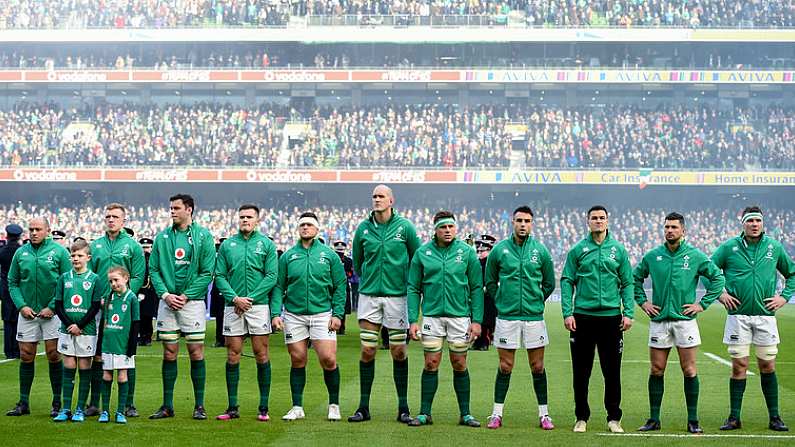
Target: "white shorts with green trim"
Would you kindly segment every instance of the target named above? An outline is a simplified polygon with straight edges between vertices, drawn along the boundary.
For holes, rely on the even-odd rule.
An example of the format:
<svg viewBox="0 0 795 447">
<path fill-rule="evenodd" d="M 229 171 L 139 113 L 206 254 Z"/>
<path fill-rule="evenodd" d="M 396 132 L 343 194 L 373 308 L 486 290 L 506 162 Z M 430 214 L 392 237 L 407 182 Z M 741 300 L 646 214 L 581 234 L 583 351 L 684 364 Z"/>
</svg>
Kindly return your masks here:
<svg viewBox="0 0 795 447">
<path fill-rule="evenodd" d="M 544 320 L 537 321 L 507 320 L 497 318 L 494 334 L 494 346 L 501 349 L 535 349 L 543 347 L 549 344 L 549 338 Z"/>
<path fill-rule="evenodd" d="M 422 317 L 421 334 L 424 337 L 446 338 L 449 343 L 465 344 L 469 342 L 467 335 L 471 321 L 470 317 Z"/>
<path fill-rule="evenodd" d="M 691 348 L 701 345 L 701 338 L 698 324 L 696 319 L 688 320 L 649 321 L 649 337 L 648 346 L 657 349 L 668 349 L 675 346 L 678 348 Z"/>
<path fill-rule="evenodd" d="M 158 336 L 161 341 L 172 342 L 177 342 L 180 333 L 185 337 L 187 342 L 192 342 L 196 343 L 203 342 L 206 328 L 206 306 L 204 300 L 190 300 L 179 310 L 173 310 L 166 304 L 164 300 L 160 300 L 156 325 Z M 177 337 L 172 339 L 175 333 Z"/>
<path fill-rule="evenodd" d="M 259 335 L 267 335 L 272 332 L 269 305 L 253 305 L 248 311 L 239 316 L 235 311 L 235 307 L 225 307 L 223 321 L 223 336 L 230 336 Z"/>
<path fill-rule="evenodd" d="M 93 357 L 96 353 L 97 336 L 85 335 L 74 336 L 69 334 L 59 333 L 58 346 L 57 348 L 58 352 L 64 355 L 74 357 Z"/>
<path fill-rule="evenodd" d="M 357 316 L 359 320 L 365 320 L 377 325 L 382 325 L 389 329 L 408 329 L 409 326 L 408 321 L 407 300 L 406 296 L 396 297 L 379 297 L 360 294 L 358 303 Z"/>
<path fill-rule="evenodd" d="M 336 341 L 336 332 L 329 330 L 329 326 L 332 316 L 331 311 L 317 314 L 307 315 L 295 314 L 285 311 L 283 315 L 285 344 L 291 344 L 307 339 L 314 340 L 327 340 Z"/>
<path fill-rule="evenodd" d="M 18 320 L 16 339 L 19 342 L 25 342 L 32 343 L 47 340 L 58 339 L 60 332 L 59 330 L 61 325 L 60 319 L 54 315 L 51 319 L 46 319 L 38 317 L 29 320 L 19 315 Z"/>
<path fill-rule="evenodd" d="M 758 346 L 772 346 L 780 343 L 779 333 L 775 316 L 728 315 L 726 320 L 723 343 L 727 345 L 748 345 L 752 344 Z"/>
<path fill-rule="evenodd" d="M 129 357 L 125 355 L 114 354 L 108 353 L 102 353 L 102 363 L 103 370 L 110 370 L 133 369 L 135 368 L 135 361 L 134 357 Z"/>
</svg>

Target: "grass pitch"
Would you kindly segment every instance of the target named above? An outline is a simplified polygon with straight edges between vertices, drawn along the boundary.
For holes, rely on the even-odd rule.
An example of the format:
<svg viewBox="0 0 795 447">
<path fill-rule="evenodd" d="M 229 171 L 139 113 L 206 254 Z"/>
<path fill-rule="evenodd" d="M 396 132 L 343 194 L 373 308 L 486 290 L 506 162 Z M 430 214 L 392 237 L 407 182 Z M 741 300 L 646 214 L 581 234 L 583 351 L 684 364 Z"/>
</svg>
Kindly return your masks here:
<svg viewBox="0 0 795 447">
<path fill-rule="evenodd" d="M 191 419 L 193 400 L 186 349 L 182 346 L 175 394 L 176 418 L 152 422 L 145 418 L 161 404 L 161 346 L 139 348 L 135 404 L 143 416 L 124 426 L 97 423 L 94 417 L 81 424 L 51 422 L 49 415 L 50 392 L 45 358 L 39 355 L 31 398 L 32 415 L 18 418 L 0 416 L 0 438 L 3 446 L 86 445 L 164 445 L 177 446 L 275 444 L 332 446 L 337 445 L 525 445 L 538 443 L 545 446 L 624 445 L 795 445 L 795 433 L 781 435 L 767 430 L 767 415 L 757 374 L 749 377 L 742 415 L 744 429 L 727 434 L 717 429 L 728 413 L 728 380 L 730 368 L 705 353 L 729 360 L 721 340 L 726 312 L 717 304 L 699 317 L 703 343 L 698 357 L 701 386 L 700 419 L 707 436 L 687 437 L 682 375 L 674 352 L 669 360 L 662 414 L 663 430 L 651 436 L 639 436 L 634 431 L 648 417 L 648 354 L 646 344 L 648 320 L 638 308 L 635 326 L 626 334 L 622 378 L 625 435 L 607 435 L 600 370 L 595 366 L 591 384 L 592 417 L 586 435 L 570 432 L 574 421 L 570 355 L 558 303 L 549 303 L 546 315 L 551 344 L 546 351 L 550 412 L 557 429 L 548 433 L 537 428 L 537 407 L 525 354 L 519 352 L 505 407 L 504 427 L 498 431 L 457 427 L 458 414 L 449 362 L 441 364 L 439 389 L 433 406 L 434 426 L 411 428 L 395 422 L 396 400 L 388 351 L 379 351 L 371 404 L 372 421 L 359 424 L 325 421 L 327 396 L 320 367 L 311 353 L 304 402 L 307 419 L 287 424 L 279 418 L 290 409 L 289 359 L 280 334 L 271 337 L 272 385 L 270 400 L 271 421 L 263 424 L 255 420 L 258 396 L 254 358 L 245 357 L 241 363 L 240 401 L 241 419 L 222 422 L 212 419 L 227 407 L 224 372 L 225 348 L 211 348 L 208 335 L 206 407 L 211 420 L 197 422 Z M 781 412 L 785 421 L 795 426 L 795 341 L 790 337 L 795 327 L 795 306 L 788 306 L 778 314 L 779 329 L 783 339 L 778 358 Z M 359 344 L 355 316 L 350 316 L 347 335 L 339 337 L 338 358 L 342 377 L 341 408 L 344 419 L 357 408 L 359 391 L 358 370 Z M 472 412 L 484 425 L 492 407 L 497 354 L 493 348 L 486 352 L 470 352 L 469 365 L 472 383 Z M 18 397 L 18 361 L 0 362 L 0 409 L 12 408 Z M 419 410 L 422 351 L 419 343 L 410 343 L 409 401 L 413 412 Z M 115 410 L 116 385 L 110 401 Z M 212 335 L 212 321 L 207 332 Z"/>
</svg>

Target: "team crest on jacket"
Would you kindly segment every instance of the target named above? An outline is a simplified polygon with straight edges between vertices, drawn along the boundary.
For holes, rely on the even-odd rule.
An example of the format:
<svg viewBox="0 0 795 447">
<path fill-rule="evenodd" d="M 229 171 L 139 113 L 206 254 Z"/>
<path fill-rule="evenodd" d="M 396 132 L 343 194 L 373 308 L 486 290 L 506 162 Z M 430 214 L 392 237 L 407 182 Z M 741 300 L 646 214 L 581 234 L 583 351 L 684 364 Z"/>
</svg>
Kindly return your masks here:
<svg viewBox="0 0 795 447">
<path fill-rule="evenodd" d="M 71 288 L 73 287 L 73 283 L 70 281 L 65 281 L 64 283 L 64 287 L 67 288 Z"/>
<path fill-rule="evenodd" d="M 182 248 L 177 248 L 174 255 L 176 259 L 180 260 L 184 258 L 185 256 L 185 250 Z"/>
<path fill-rule="evenodd" d="M 73 306 L 80 306 L 82 303 L 83 298 L 80 295 L 76 294 L 71 297 L 70 301 Z"/>
<path fill-rule="evenodd" d="M 91 289 L 92 283 L 91 281 L 84 281 L 82 285 L 83 285 L 84 290 L 86 290 L 87 291 Z"/>
<path fill-rule="evenodd" d="M 118 314 L 113 314 L 111 318 L 111 322 L 115 324 L 117 324 L 120 320 L 120 318 Z"/>
<path fill-rule="evenodd" d="M 127 304 L 122 304 L 121 308 L 122 312 L 126 312 L 127 310 L 127 306 L 128 308 Z"/>
</svg>

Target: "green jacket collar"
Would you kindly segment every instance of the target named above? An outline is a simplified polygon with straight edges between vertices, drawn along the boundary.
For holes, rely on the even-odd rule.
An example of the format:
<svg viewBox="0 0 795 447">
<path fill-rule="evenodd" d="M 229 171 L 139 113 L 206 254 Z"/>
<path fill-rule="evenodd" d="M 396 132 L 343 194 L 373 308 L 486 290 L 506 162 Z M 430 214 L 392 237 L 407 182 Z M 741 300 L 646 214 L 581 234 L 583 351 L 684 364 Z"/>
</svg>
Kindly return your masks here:
<svg viewBox="0 0 795 447">
<path fill-rule="evenodd" d="M 588 232 L 586 239 L 590 242 L 596 245 L 603 245 L 607 242 L 612 240 L 612 238 L 609 230 L 606 230 L 606 236 L 602 244 L 597 244 L 594 239 L 593 237 L 593 233 L 592 232 Z"/>
<path fill-rule="evenodd" d="M 375 218 L 374 216 L 375 212 L 371 211 L 368 219 L 374 226 L 383 225 L 387 226 L 390 224 L 395 221 L 398 216 L 398 214 L 394 208 L 391 208 L 391 214 L 392 214 L 390 218 L 387 222 L 383 224 L 379 224 Z"/>
</svg>

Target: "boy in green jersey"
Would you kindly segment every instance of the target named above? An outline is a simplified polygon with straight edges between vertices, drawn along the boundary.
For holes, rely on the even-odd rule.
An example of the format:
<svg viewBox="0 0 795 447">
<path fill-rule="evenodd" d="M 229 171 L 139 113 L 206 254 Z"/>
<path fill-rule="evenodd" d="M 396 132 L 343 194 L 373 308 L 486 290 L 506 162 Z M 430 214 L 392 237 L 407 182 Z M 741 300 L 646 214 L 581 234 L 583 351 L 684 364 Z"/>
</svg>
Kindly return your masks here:
<svg viewBox="0 0 795 447">
<path fill-rule="evenodd" d="M 105 424 L 110 421 L 109 411 L 111 390 L 114 372 L 117 371 L 118 393 L 118 403 L 115 418 L 115 423 L 126 424 L 127 420 L 124 413 L 128 394 L 127 370 L 136 367 L 134 358 L 137 347 L 136 339 L 139 320 L 139 305 L 137 297 L 128 287 L 130 276 L 129 272 L 123 266 L 114 266 L 108 270 L 108 279 L 112 292 L 104 305 L 101 348 L 104 372 L 102 394 L 102 409 L 98 421 Z"/>
<path fill-rule="evenodd" d="M 54 418 L 54 422 L 63 422 L 70 419 L 75 422 L 81 422 L 85 419 L 84 410 L 91 381 L 91 369 L 92 357 L 96 355 L 97 329 L 95 318 L 100 309 L 103 287 L 97 275 L 86 267 L 91 258 L 90 249 L 85 240 L 78 240 L 70 247 L 73 269 L 60 277 L 56 287 L 55 310 L 61 322 L 58 349 L 63 356 L 64 365 L 63 372 L 63 406 L 58 415 Z M 76 368 L 79 368 L 80 383 L 76 410 L 72 416 L 71 407 L 75 381 Z"/>
</svg>

